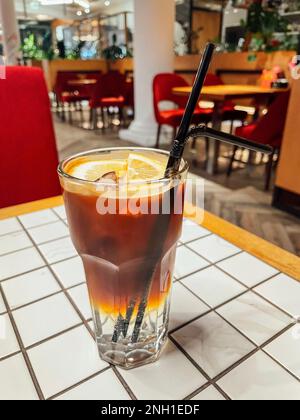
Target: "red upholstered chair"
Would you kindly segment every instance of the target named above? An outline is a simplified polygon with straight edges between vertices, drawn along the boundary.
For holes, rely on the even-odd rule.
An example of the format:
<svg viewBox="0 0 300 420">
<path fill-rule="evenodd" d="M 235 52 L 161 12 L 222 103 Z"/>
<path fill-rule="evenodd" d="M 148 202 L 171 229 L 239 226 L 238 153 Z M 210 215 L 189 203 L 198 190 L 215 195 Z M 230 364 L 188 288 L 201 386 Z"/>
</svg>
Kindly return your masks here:
<svg viewBox="0 0 300 420">
<path fill-rule="evenodd" d="M 117 71 L 111 71 L 107 73 L 102 75 L 99 80 L 93 94 L 92 98 L 90 99 L 91 119 L 94 123 L 95 128 L 97 124 L 97 109 L 101 109 L 102 119 L 104 128 L 105 117 L 104 110 L 113 107 L 119 109 L 119 116 L 122 123 L 123 117 L 123 109 L 126 104 L 126 76 Z"/>
<path fill-rule="evenodd" d="M 158 127 L 156 147 L 159 148 L 161 129 L 164 124 L 172 127 L 174 131 L 174 138 L 177 130 L 181 122 L 188 99 L 187 97 L 174 94 L 173 89 L 177 87 L 186 87 L 190 85 L 180 76 L 172 73 L 165 73 L 157 75 L 154 79 L 153 84 L 154 111 Z M 195 112 L 193 119 L 193 124 L 199 124 L 203 123 L 206 124 L 211 121 L 212 115 L 212 109 L 202 109 L 199 107 Z M 166 102 L 164 101 L 171 102 L 175 105 L 175 108 L 165 110 L 161 110 L 160 106 L 161 102 Z"/>
<path fill-rule="evenodd" d="M 274 153 L 269 158 L 266 170 L 266 176 L 265 189 L 269 191 L 274 159 L 274 155 L 280 151 L 285 125 L 289 102 L 290 92 L 283 92 L 276 98 L 269 108 L 268 113 L 257 121 L 256 123 L 250 125 L 237 128 L 236 133 L 237 136 L 243 137 L 261 144 L 266 144 L 272 146 L 274 149 Z M 228 170 L 228 176 L 230 176 L 232 172 L 233 166 L 238 148 L 234 148 L 233 155 Z"/>
<path fill-rule="evenodd" d="M 248 113 L 244 111 L 236 110 L 235 107 L 234 103 L 228 100 L 224 107 L 222 117 L 223 121 L 230 121 L 232 122 L 232 126 L 231 131 L 233 131 L 233 122 L 236 121 L 240 121 L 244 123 L 248 117 Z M 204 85 L 209 86 L 224 85 L 224 83 L 220 77 L 214 74 L 210 73 L 208 73 Z"/>
<path fill-rule="evenodd" d="M 87 101 L 91 99 L 95 87 L 94 85 L 86 86 L 79 86 L 73 87 L 69 82 L 73 80 L 88 79 L 94 79 L 99 80 L 102 73 L 101 71 L 93 72 L 88 72 L 84 73 L 80 71 L 58 71 L 57 73 L 55 86 L 54 91 L 58 105 L 61 110 L 61 115 L 63 120 L 65 120 L 65 105 L 69 105 L 69 116 L 72 121 L 72 116 L 70 106 L 72 104 L 78 105 L 83 101 Z M 78 110 L 82 111 L 81 106 Z"/>
<path fill-rule="evenodd" d="M 6 67 L 6 79 L 0 81 L 0 115 L 1 121 L 0 142 L 1 152 L 0 159 L 1 163 L 0 190 L 0 208 L 59 195 L 61 191 L 57 174 L 58 159 L 54 132 L 50 108 L 50 102 L 42 70 L 37 68 L 17 67 Z"/>
</svg>

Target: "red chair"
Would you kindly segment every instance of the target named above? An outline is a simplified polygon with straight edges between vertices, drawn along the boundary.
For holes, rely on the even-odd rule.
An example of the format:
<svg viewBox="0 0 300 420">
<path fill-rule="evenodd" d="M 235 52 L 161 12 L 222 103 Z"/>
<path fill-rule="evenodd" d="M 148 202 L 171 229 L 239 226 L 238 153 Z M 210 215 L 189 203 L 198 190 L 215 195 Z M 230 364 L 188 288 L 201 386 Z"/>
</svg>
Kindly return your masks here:
<svg viewBox="0 0 300 420">
<path fill-rule="evenodd" d="M 58 159 L 49 98 L 42 70 L 37 68 L 19 67 L 6 67 L 6 80 L 0 80 L 0 98 L 1 136 L 0 140 L 1 152 L 0 203 L 0 208 L 60 195 L 61 190 L 57 174 Z"/>
<path fill-rule="evenodd" d="M 244 111 L 236 110 L 235 107 L 234 103 L 231 101 L 227 101 L 225 105 L 223 110 L 222 117 L 223 121 L 231 121 L 232 123 L 231 131 L 233 131 L 233 122 L 236 121 L 240 121 L 244 123 L 248 117 L 248 113 Z M 206 79 L 204 84 L 205 86 L 209 86 L 224 85 L 224 83 L 220 77 L 214 74 L 210 73 L 206 75 Z"/>
<path fill-rule="evenodd" d="M 159 144 L 162 126 L 167 125 L 172 127 L 174 131 L 174 138 L 176 135 L 177 129 L 180 125 L 188 99 L 186 96 L 180 96 L 173 93 L 173 89 L 177 87 L 186 87 L 190 85 L 180 76 L 172 73 L 163 73 L 165 74 L 160 74 L 155 77 L 153 83 L 153 88 L 154 108 L 155 116 L 158 126 L 156 147 L 159 148 Z M 199 124 L 203 123 L 206 124 L 211 121 L 213 111 L 210 109 L 202 109 L 199 107 L 195 112 L 192 123 L 195 124 Z M 164 101 L 172 102 L 176 107 L 176 109 L 162 110 L 160 108 L 160 103 Z"/>
<path fill-rule="evenodd" d="M 290 93 L 288 92 L 283 92 L 276 98 L 269 108 L 268 113 L 253 124 L 237 128 L 236 133 L 237 136 L 243 137 L 261 144 L 266 144 L 271 146 L 274 148 L 274 152 L 269 158 L 266 169 L 266 174 L 265 189 L 269 190 L 275 154 L 280 152 L 288 108 Z M 235 146 L 229 167 L 227 175 L 230 176 L 232 172 L 233 166 L 238 148 Z"/>
<path fill-rule="evenodd" d="M 70 84 L 70 81 L 74 80 L 87 79 L 94 79 L 98 81 L 102 73 L 101 71 L 93 72 L 88 72 L 84 73 L 80 71 L 59 71 L 57 74 L 56 81 L 54 89 L 58 106 L 61 110 L 61 115 L 63 120 L 65 120 L 65 105 L 69 105 L 69 113 L 70 121 L 72 120 L 72 116 L 70 106 L 71 104 L 75 104 L 77 107 L 82 101 L 86 101 L 90 100 L 93 95 L 94 85 L 84 86 L 79 85 L 75 87 Z M 79 110 L 82 112 L 81 106 L 79 106 Z"/>
<path fill-rule="evenodd" d="M 90 99 L 91 119 L 95 129 L 97 125 L 97 109 L 101 109 L 102 118 L 103 124 L 103 129 L 105 126 L 105 115 L 104 110 L 113 107 L 119 109 L 119 113 L 120 121 L 123 122 L 123 109 L 126 104 L 126 76 L 117 71 L 111 71 L 101 76 L 94 91 L 92 98 Z"/>
</svg>

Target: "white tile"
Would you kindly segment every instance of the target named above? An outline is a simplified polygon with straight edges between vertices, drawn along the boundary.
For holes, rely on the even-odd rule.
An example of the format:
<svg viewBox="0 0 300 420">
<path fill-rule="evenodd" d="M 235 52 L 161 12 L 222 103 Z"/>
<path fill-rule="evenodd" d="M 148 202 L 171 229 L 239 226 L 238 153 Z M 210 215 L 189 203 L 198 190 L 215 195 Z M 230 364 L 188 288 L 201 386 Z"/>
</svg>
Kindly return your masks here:
<svg viewBox="0 0 300 420">
<path fill-rule="evenodd" d="M 209 263 L 189 249 L 184 246 L 182 246 L 177 249 L 177 255 L 175 267 L 175 271 L 174 276 L 178 279 L 193 273 L 209 265 Z"/>
<path fill-rule="evenodd" d="M 282 335 L 266 347 L 265 348 L 266 351 L 284 366 L 300 379 L 300 357 L 299 359 L 300 351 L 300 323 L 297 324 L 291 329 L 287 331 Z"/>
<path fill-rule="evenodd" d="M 37 250 L 33 248 L 30 248 L 25 250 L 20 251 L 10 254 L 4 256 L 0 256 L 0 281 L 5 279 L 11 277 L 39 268 L 45 265 L 43 260 Z"/>
<path fill-rule="evenodd" d="M 109 369 L 86 382 L 67 392 L 61 396 L 55 399 L 59 400 L 76 401 L 76 400 L 93 401 L 116 400 L 120 401 L 131 400 L 128 394 L 117 377 L 111 369 Z"/>
<path fill-rule="evenodd" d="M 236 368 L 219 381 L 218 385 L 234 400 L 299 400 L 300 394 L 300 383 L 270 358 L 262 352 L 258 352 Z"/>
<path fill-rule="evenodd" d="M 107 367 L 109 365 L 100 359 L 97 348 L 94 341 L 88 332 L 86 327 L 82 326 L 68 332 L 29 350 L 28 354 L 40 385 L 46 398 L 49 398 Z"/>
<path fill-rule="evenodd" d="M 60 206 L 53 208 L 53 211 L 62 219 L 66 219 L 67 217 L 65 207 L 63 204 L 62 206 Z"/>
<path fill-rule="evenodd" d="M 255 347 L 246 339 L 215 313 L 210 313 L 172 334 L 175 339 L 182 347 L 196 362 L 212 379 L 251 352 Z"/>
<path fill-rule="evenodd" d="M 22 227 L 18 220 L 15 218 L 8 218 L 10 219 L 0 220 L 0 235 L 5 235 L 14 232 L 22 230 Z"/>
<path fill-rule="evenodd" d="M 217 310 L 217 312 L 233 325 L 237 328 L 258 345 L 261 345 L 278 333 L 291 323 L 292 319 L 276 308 L 264 300 L 253 293 L 251 292 L 243 295 Z"/>
<path fill-rule="evenodd" d="M 220 270 L 215 267 L 210 267 L 190 276 L 183 280 L 181 282 L 213 308 L 246 291 L 246 288 Z"/>
<path fill-rule="evenodd" d="M 13 315 L 22 339 L 25 347 L 26 347 L 43 340 L 75 325 L 81 322 L 73 307 L 63 293 L 61 293 L 56 295 L 20 309 L 13 311 Z"/>
<path fill-rule="evenodd" d="M 67 291 L 86 320 L 92 318 L 92 314 L 87 287 L 86 284 L 85 284 L 78 286 Z"/>
<path fill-rule="evenodd" d="M 4 282 L 3 282 L 2 286 L 11 310 L 16 308 L 48 296 L 60 290 L 60 287 L 48 268 L 44 267 L 44 268 L 19 276 Z"/>
<path fill-rule="evenodd" d="M 80 257 L 76 257 L 59 263 L 52 265 L 52 268 L 65 288 L 68 288 L 79 284 L 85 282 L 85 274 L 81 258 Z"/>
<path fill-rule="evenodd" d="M 16 232 L 8 234 L 9 235 L 0 236 L 0 255 L 8 254 L 9 253 L 30 247 L 33 245 L 31 241 L 27 235 L 24 231 L 18 231 L 20 232 Z"/>
<path fill-rule="evenodd" d="M 200 238 L 209 235 L 210 233 L 209 231 L 201 227 L 195 223 L 187 219 L 185 219 L 183 223 L 183 228 L 182 235 L 180 240 L 182 243 L 186 243 Z"/>
<path fill-rule="evenodd" d="M 59 221 L 52 223 L 33 228 L 28 230 L 28 231 L 36 244 L 39 244 L 61 238 L 69 235 L 69 230 L 67 226 L 62 221 Z"/>
<path fill-rule="evenodd" d="M 0 295 L 0 314 L 2 314 L 6 312 L 6 308 L 3 300 L 1 294 Z"/>
<path fill-rule="evenodd" d="M 8 314 L 5 314 L 0 316 L 0 358 L 2 358 L 19 351 L 19 346 L 12 326 L 9 318 Z"/>
<path fill-rule="evenodd" d="M 277 274 L 279 271 L 266 264 L 262 261 L 254 257 L 247 253 L 242 253 L 218 264 L 218 266 L 231 275 L 240 281 L 248 287 L 252 287 L 257 285 L 263 281 Z"/>
<path fill-rule="evenodd" d="M 189 248 L 193 249 L 196 252 L 213 263 L 215 263 L 240 252 L 240 249 L 219 237 L 220 236 L 212 235 L 208 237 L 201 239 L 189 244 Z"/>
<path fill-rule="evenodd" d="M 293 279 L 283 274 L 281 274 L 263 284 L 255 289 L 258 293 L 284 310 L 290 314 L 295 317 L 300 316 L 300 283 Z"/>
<path fill-rule="evenodd" d="M 213 386 L 210 386 L 200 393 L 195 396 L 192 400 L 203 401 L 224 401 L 225 399 L 222 395 L 222 394 L 217 391 Z"/>
<path fill-rule="evenodd" d="M 55 263 L 74 256 L 78 254 L 77 253 L 74 247 L 70 238 L 68 237 L 44 244 L 39 246 L 39 248 L 49 264 Z"/>
<path fill-rule="evenodd" d="M 210 310 L 208 306 L 203 303 L 189 291 L 183 286 L 178 282 L 174 284 L 173 289 L 171 302 L 170 323 L 169 329 L 172 330 L 201 315 Z"/>
<path fill-rule="evenodd" d="M 144 366 L 128 371 L 120 370 L 120 374 L 122 375 L 129 386 L 138 399 L 145 400 L 180 400 L 184 398 L 206 383 L 205 379 L 202 375 L 184 355 L 177 348 L 173 343 L 169 342 L 160 358 L 156 363 Z"/>
<path fill-rule="evenodd" d="M 36 212 L 35 212 L 20 216 L 19 218 L 22 224 L 28 229 L 37 226 L 57 221 L 58 217 L 52 211 L 47 209 L 48 210 L 44 210 Z"/>
<path fill-rule="evenodd" d="M 20 354 L 0 362 L 0 400 L 39 400 L 34 386 L 22 355 Z"/>
</svg>

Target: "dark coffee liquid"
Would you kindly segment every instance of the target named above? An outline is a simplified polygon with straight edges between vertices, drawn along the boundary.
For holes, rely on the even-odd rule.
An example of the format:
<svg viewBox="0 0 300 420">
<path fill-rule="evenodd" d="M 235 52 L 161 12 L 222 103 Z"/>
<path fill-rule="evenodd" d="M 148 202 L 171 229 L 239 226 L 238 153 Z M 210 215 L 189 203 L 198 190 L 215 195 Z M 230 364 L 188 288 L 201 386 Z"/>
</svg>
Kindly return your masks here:
<svg viewBox="0 0 300 420">
<path fill-rule="evenodd" d="M 110 214 L 100 215 L 97 210 L 97 196 L 65 191 L 64 196 L 72 238 L 76 248 L 83 260 L 92 305 L 95 311 L 116 319 L 120 314 L 125 318 L 129 305 L 134 302 L 134 314 L 136 314 L 150 276 L 151 281 L 148 298 L 147 311 L 159 310 L 164 304 L 169 295 L 173 274 L 176 252 L 176 246 L 181 234 L 182 222 L 182 213 L 176 214 L 172 203 L 169 214 L 162 214 L 162 205 L 168 194 L 163 193 L 155 197 L 145 197 L 140 199 L 141 203 L 148 206 L 156 200 L 160 210 L 159 214 L 133 214 L 129 211 L 125 214 Z M 183 195 L 184 185 L 176 187 L 176 199 L 180 201 L 183 208 Z M 128 208 L 128 200 L 118 199 L 116 203 L 116 209 Z"/>
</svg>

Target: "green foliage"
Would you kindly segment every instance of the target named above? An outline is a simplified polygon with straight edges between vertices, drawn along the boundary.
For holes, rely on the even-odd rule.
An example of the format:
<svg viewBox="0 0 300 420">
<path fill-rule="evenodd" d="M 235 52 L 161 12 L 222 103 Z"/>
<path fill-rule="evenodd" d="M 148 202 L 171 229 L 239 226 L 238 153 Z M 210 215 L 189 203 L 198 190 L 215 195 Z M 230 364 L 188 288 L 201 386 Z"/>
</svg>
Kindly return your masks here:
<svg viewBox="0 0 300 420">
<path fill-rule="evenodd" d="M 277 8 L 269 9 L 264 9 L 260 3 L 254 2 L 249 8 L 248 20 L 244 23 L 248 34 L 251 38 L 251 41 L 249 47 L 250 51 L 265 51 L 270 52 L 287 49 L 294 49 L 294 44 L 293 39 L 288 35 L 289 23 L 285 18 L 280 15 Z M 276 33 L 283 34 L 279 38 L 275 36 Z"/>
<path fill-rule="evenodd" d="M 55 54 L 54 49 L 50 48 L 46 51 L 43 50 L 38 44 L 34 35 L 35 34 L 31 34 L 26 38 L 25 38 L 22 47 L 21 45 L 21 50 L 23 53 L 24 59 L 28 59 L 41 60 L 46 59 L 51 60 L 55 58 Z"/>
</svg>

